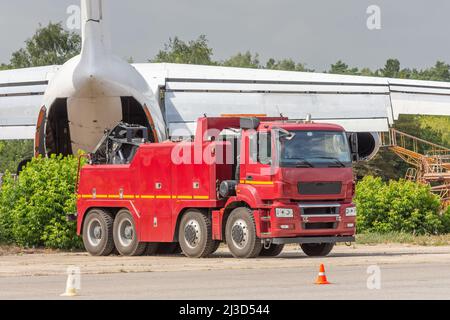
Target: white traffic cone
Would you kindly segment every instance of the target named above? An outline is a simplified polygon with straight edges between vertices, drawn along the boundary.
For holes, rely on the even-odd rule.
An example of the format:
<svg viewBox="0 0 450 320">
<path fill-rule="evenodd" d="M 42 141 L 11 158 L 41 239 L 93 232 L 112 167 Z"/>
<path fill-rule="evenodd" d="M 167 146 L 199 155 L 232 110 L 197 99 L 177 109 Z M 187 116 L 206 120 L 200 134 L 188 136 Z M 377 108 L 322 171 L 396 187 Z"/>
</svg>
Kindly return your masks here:
<svg viewBox="0 0 450 320">
<path fill-rule="evenodd" d="M 74 267 L 70 267 L 67 269 L 68 277 L 66 283 L 66 289 L 64 293 L 60 295 L 62 296 L 67 297 L 73 297 L 78 295 L 77 291 L 80 287 L 80 272 L 79 268 Z"/>
</svg>

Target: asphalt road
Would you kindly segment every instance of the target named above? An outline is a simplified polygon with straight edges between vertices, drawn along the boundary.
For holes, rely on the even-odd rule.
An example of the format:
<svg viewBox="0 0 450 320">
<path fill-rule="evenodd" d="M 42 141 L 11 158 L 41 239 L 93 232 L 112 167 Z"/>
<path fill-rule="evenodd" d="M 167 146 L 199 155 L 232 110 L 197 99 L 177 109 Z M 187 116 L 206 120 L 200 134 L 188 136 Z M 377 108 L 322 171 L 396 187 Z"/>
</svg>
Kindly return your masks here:
<svg viewBox="0 0 450 320">
<path fill-rule="evenodd" d="M 294 249 L 289 250 L 280 257 L 248 260 L 240 260 L 232 258 L 224 252 L 207 259 L 190 259 L 182 257 L 91 257 L 85 254 L 45 254 L 4 256 L 0 258 L 0 299 L 219 299 L 422 299 L 450 299 L 450 247 L 378 246 L 360 246 L 356 248 L 338 247 L 330 257 L 317 259 L 306 257 Z M 67 265 L 78 265 L 81 270 L 81 289 L 78 296 L 73 298 L 64 298 L 59 295 L 64 292 L 67 277 L 64 273 Z M 314 283 L 321 262 L 325 264 L 327 277 L 332 284 L 319 286 Z M 377 279 L 368 271 L 370 265 L 379 270 L 380 289 L 368 289 L 367 281 Z"/>
<path fill-rule="evenodd" d="M 329 267 L 327 271 L 328 280 L 333 283 L 329 285 L 315 285 L 316 270 L 307 267 L 279 269 L 242 270 L 214 270 L 204 271 L 128 273 L 88 275 L 82 277 L 81 289 L 78 297 L 65 299 L 223 299 L 385 299 L 450 299 L 450 274 L 449 265 L 435 263 L 431 264 L 402 264 L 381 266 L 381 289 L 367 289 L 367 268 L 362 266 L 349 266 Z M 0 299 L 60 299 L 60 295 L 64 290 L 66 276 L 42 276 L 40 277 L 9 277 L 0 279 Z"/>
</svg>

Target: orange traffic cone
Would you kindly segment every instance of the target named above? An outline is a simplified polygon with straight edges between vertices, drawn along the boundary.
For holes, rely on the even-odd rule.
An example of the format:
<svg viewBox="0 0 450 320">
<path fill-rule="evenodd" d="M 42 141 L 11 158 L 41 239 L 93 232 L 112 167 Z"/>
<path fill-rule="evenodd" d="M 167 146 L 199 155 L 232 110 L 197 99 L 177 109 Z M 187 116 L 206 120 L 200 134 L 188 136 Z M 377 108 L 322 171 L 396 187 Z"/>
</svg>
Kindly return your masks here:
<svg viewBox="0 0 450 320">
<path fill-rule="evenodd" d="M 325 274 L 325 269 L 323 264 L 321 264 L 320 267 L 319 273 L 316 281 L 315 284 L 329 284 L 331 283 L 327 281 L 327 278 Z"/>
</svg>

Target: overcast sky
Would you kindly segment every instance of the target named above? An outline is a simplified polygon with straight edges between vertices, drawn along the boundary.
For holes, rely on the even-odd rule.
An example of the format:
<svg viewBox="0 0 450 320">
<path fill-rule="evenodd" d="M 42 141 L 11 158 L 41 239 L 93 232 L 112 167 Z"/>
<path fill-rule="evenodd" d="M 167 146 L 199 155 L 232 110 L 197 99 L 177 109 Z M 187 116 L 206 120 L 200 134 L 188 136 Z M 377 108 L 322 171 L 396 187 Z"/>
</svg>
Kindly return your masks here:
<svg viewBox="0 0 450 320">
<path fill-rule="evenodd" d="M 258 52 L 263 63 L 269 58 L 291 58 L 319 71 L 329 68 L 330 64 L 340 59 L 353 66 L 376 68 L 382 67 L 387 58 L 394 57 L 400 59 L 403 67 L 416 67 L 421 68 L 433 65 L 438 60 L 450 61 L 450 1 L 446 0 L 326 0 L 149 0 L 105 0 L 110 7 L 109 12 L 112 18 L 112 42 L 115 53 L 122 57 L 133 57 L 136 62 L 144 62 L 155 55 L 171 37 L 178 36 L 184 40 L 196 39 L 200 34 L 205 34 L 214 50 L 214 57 L 220 61 L 240 51 Z M 0 0 L 0 62 L 8 62 L 12 52 L 22 47 L 24 40 L 33 35 L 39 23 L 66 21 L 68 17 L 66 10 L 70 4 L 79 4 L 78 0 Z M 369 14 L 365 12 L 370 5 L 378 5 L 381 10 L 381 30 L 368 30 L 366 23 Z"/>
</svg>

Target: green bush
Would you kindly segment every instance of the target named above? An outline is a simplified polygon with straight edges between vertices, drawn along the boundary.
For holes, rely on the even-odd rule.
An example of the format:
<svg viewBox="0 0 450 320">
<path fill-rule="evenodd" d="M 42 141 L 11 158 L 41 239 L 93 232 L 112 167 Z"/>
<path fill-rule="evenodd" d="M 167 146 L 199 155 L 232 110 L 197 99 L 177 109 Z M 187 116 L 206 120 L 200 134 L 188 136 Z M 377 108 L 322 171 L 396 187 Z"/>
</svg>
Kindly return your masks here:
<svg viewBox="0 0 450 320">
<path fill-rule="evenodd" d="M 450 210 L 440 215 L 440 201 L 438 197 L 431 192 L 429 186 L 408 181 L 402 180 L 385 183 L 379 178 L 375 178 L 371 176 L 367 176 L 357 184 L 355 202 L 358 208 L 358 213 L 357 222 L 358 232 L 379 232 L 383 233 L 392 232 L 403 232 L 415 234 L 438 234 L 450 232 Z"/>
<path fill-rule="evenodd" d="M 4 243 L 8 244 L 13 242 L 12 229 L 11 213 L 13 209 L 13 204 L 16 202 L 15 183 L 12 177 L 8 171 L 3 178 L 3 182 L 0 191 L 0 243 Z"/>
<path fill-rule="evenodd" d="M 11 178 L 4 179 L 0 194 L 0 240 L 23 246 L 45 246 L 50 248 L 69 249 L 81 247 L 81 242 L 76 233 L 76 222 L 66 220 L 66 213 L 72 213 L 76 211 L 76 201 L 75 186 L 78 161 L 76 157 L 53 156 L 49 158 L 41 158 L 33 159 L 21 173 L 16 182 Z"/>
</svg>

